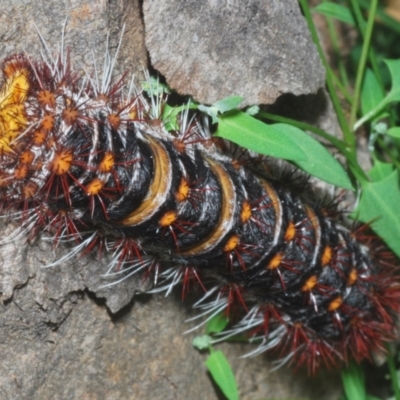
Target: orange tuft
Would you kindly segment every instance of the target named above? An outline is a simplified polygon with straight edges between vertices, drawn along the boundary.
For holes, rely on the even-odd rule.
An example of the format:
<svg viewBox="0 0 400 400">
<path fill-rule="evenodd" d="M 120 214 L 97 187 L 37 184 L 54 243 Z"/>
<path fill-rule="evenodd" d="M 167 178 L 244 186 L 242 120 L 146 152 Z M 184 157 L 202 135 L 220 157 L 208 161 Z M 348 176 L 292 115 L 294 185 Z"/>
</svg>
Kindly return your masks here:
<svg viewBox="0 0 400 400">
<path fill-rule="evenodd" d="M 72 166 L 73 158 L 72 152 L 69 150 L 63 150 L 61 151 L 56 153 L 52 161 L 51 168 L 53 172 L 57 175 L 62 175 L 68 172 Z"/>
<path fill-rule="evenodd" d="M 185 143 L 181 140 L 176 139 L 176 140 L 173 141 L 173 144 L 177 151 L 181 153 L 184 153 L 186 149 L 186 147 Z"/>
<path fill-rule="evenodd" d="M 172 225 L 177 219 L 177 215 L 175 211 L 167 211 L 161 218 L 159 221 L 160 226 L 165 227 Z"/>
<path fill-rule="evenodd" d="M 28 174 L 29 168 L 27 164 L 22 164 L 18 166 L 17 166 L 14 171 L 14 178 L 17 180 L 22 180 L 26 178 Z"/>
<path fill-rule="evenodd" d="M 223 249 L 224 252 L 229 252 L 234 250 L 238 245 L 240 240 L 238 235 L 234 234 L 228 240 Z"/>
<path fill-rule="evenodd" d="M 190 188 L 188 182 L 185 178 L 182 178 L 178 189 L 176 193 L 175 192 L 175 197 L 178 202 L 182 202 L 188 198 L 190 192 Z"/>
<path fill-rule="evenodd" d="M 54 115 L 47 114 L 42 118 L 41 125 L 41 129 L 46 131 L 47 132 L 51 131 L 54 127 L 55 122 L 55 118 Z"/>
<path fill-rule="evenodd" d="M 339 296 L 337 297 L 329 303 L 328 307 L 328 311 L 330 311 L 332 312 L 337 310 L 342 305 L 343 301 L 342 297 Z"/>
<path fill-rule="evenodd" d="M 43 90 L 38 93 L 37 98 L 39 103 L 42 107 L 46 107 L 55 108 L 56 104 L 56 99 L 55 95 L 51 92 L 47 90 Z"/>
<path fill-rule="evenodd" d="M 332 259 L 332 249 L 330 246 L 326 246 L 324 249 L 321 259 L 321 265 L 324 267 L 328 265 Z"/>
<path fill-rule="evenodd" d="M 309 277 L 303 286 L 302 285 L 301 291 L 307 292 L 305 291 L 311 291 L 317 284 L 318 279 L 316 275 L 312 275 L 310 278 Z"/>
<path fill-rule="evenodd" d="M 26 150 L 20 155 L 19 160 L 21 164 L 30 164 L 33 162 L 34 158 L 34 154 L 32 151 L 28 150 Z"/>
<path fill-rule="evenodd" d="M 350 286 L 354 284 L 357 280 L 358 278 L 358 274 L 356 269 L 354 268 L 352 268 L 347 279 L 347 285 Z"/>
<path fill-rule="evenodd" d="M 115 164 L 115 162 L 113 154 L 109 152 L 106 152 L 102 160 L 99 164 L 99 166 L 98 168 L 99 172 L 106 173 L 111 171 Z"/>
<path fill-rule="evenodd" d="M 102 189 L 104 185 L 104 183 L 98 178 L 94 178 L 90 183 L 86 185 L 85 189 L 87 194 L 90 196 L 98 195 Z"/>
<path fill-rule="evenodd" d="M 47 136 L 47 131 L 43 130 L 38 130 L 33 133 L 33 144 L 37 146 L 40 146 L 44 144 L 46 140 Z"/>
<path fill-rule="evenodd" d="M 79 112 L 76 108 L 72 107 L 67 107 L 63 110 L 62 115 L 62 117 L 65 123 L 69 126 L 73 125 L 75 123 L 79 116 Z"/>
<path fill-rule="evenodd" d="M 22 188 L 22 194 L 25 200 L 26 199 L 33 198 L 37 192 L 38 191 L 38 187 L 37 184 L 31 181 L 28 181 Z"/>
<path fill-rule="evenodd" d="M 296 227 L 295 225 L 291 220 L 288 225 L 287 229 L 285 233 L 284 240 L 287 242 L 289 242 L 293 240 L 296 234 Z"/>
<path fill-rule="evenodd" d="M 112 128 L 117 129 L 119 128 L 121 121 L 121 119 L 119 115 L 117 114 L 109 114 L 107 117 L 107 119 Z"/>
<path fill-rule="evenodd" d="M 252 211 L 250 203 L 246 200 L 242 203 L 242 207 L 240 217 L 242 223 L 244 224 L 248 222 L 252 215 Z"/>
<path fill-rule="evenodd" d="M 277 253 L 269 262 L 267 266 L 268 269 L 275 269 L 279 267 L 283 258 L 283 254 L 281 253 Z"/>
</svg>

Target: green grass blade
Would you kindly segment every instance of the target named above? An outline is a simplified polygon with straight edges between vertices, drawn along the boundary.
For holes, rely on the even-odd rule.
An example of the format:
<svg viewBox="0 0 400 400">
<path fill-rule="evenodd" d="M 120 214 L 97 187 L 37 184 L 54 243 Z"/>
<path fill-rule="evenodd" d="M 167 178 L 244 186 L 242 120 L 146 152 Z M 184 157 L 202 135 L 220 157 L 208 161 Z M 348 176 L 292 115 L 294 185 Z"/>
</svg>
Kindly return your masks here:
<svg viewBox="0 0 400 400">
<path fill-rule="evenodd" d="M 215 382 L 224 394 L 228 400 L 239 400 L 238 390 L 234 375 L 229 363 L 224 355 L 221 351 L 212 351 L 205 364 Z"/>
<path fill-rule="evenodd" d="M 352 361 L 349 366 L 341 371 L 341 375 L 343 386 L 347 400 L 366 400 L 365 378 L 363 368 Z"/>
<path fill-rule="evenodd" d="M 330 2 L 326 2 L 318 5 L 312 9 L 313 12 L 317 12 L 326 16 L 335 18 L 343 22 L 353 25 L 355 25 L 355 21 L 352 14 L 348 8 L 341 5 Z"/>
</svg>

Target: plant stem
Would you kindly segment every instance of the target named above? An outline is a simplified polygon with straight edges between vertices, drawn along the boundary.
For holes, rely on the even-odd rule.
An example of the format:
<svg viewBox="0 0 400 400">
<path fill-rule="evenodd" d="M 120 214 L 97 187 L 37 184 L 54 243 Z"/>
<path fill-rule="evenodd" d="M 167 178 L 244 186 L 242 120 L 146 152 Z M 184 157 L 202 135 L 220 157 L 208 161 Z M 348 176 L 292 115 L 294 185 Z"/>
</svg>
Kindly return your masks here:
<svg viewBox="0 0 400 400">
<path fill-rule="evenodd" d="M 345 140 L 348 146 L 354 151 L 355 147 L 355 138 L 353 134 L 350 129 L 343 112 L 334 86 L 332 77 L 333 73 L 327 61 L 320 43 L 318 37 L 307 2 L 307 0 L 299 0 L 305 17 L 309 27 L 313 41 L 317 47 L 321 60 L 326 70 L 327 74 L 327 85 L 336 114 Z"/>
<path fill-rule="evenodd" d="M 371 5 L 367 25 L 365 33 L 361 56 L 357 72 L 354 93 L 354 99 L 351 110 L 350 119 L 350 126 L 354 126 L 356 120 L 362 84 L 363 82 L 365 69 L 370 46 L 371 39 L 374 23 L 378 1 L 379 0 L 371 0 Z M 356 0 L 351 0 L 353 4 Z"/>
<path fill-rule="evenodd" d="M 365 38 L 366 28 L 367 24 L 363 17 L 359 3 L 359 0 L 350 0 L 351 6 L 357 22 L 357 26 L 362 37 Z M 375 53 L 371 46 L 368 52 L 368 56 L 372 69 L 377 80 L 383 92 L 384 90 L 384 86 L 376 58 Z"/>
<path fill-rule="evenodd" d="M 337 32 L 335 28 L 334 23 L 331 17 L 326 17 L 329 35 L 332 43 L 332 47 L 337 59 L 339 74 L 341 81 L 337 78 L 336 84 L 340 83 L 344 87 L 349 87 L 349 81 L 345 65 L 344 64 L 343 59 L 340 55 L 340 47 Z M 322 0 L 323 3 L 328 3 L 328 0 Z"/>
</svg>

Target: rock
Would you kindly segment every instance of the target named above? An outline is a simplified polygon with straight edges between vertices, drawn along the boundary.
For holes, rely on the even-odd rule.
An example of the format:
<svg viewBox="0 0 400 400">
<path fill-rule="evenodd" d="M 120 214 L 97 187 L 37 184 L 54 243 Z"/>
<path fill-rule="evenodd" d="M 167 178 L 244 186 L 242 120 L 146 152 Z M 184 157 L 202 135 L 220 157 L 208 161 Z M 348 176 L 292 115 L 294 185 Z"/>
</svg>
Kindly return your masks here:
<svg viewBox="0 0 400 400">
<path fill-rule="evenodd" d="M 165 76 L 168 84 L 179 93 L 190 95 L 200 103 L 211 104 L 227 96 L 239 95 L 244 98 L 242 106 L 257 104 L 272 104 L 282 93 L 291 93 L 297 95 L 315 93 L 325 84 L 325 73 L 296 0 L 277 1 L 273 0 L 232 1 L 214 0 L 199 2 L 195 0 L 174 0 L 166 2 L 161 0 L 145 0 L 143 6 L 146 34 L 146 45 L 150 55 L 152 66 Z"/>
</svg>

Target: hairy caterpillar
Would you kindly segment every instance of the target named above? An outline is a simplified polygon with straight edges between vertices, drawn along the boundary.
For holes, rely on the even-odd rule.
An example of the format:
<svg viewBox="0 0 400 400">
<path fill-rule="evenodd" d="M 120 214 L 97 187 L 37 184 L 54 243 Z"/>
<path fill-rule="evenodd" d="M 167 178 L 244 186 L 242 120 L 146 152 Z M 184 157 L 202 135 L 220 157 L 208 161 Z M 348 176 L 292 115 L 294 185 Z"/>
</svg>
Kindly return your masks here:
<svg viewBox="0 0 400 400">
<path fill-rule="evenodd" d="M 112 63 L 106 69 L 102 81 L 73 71 L 67 57 L 61 54 L 52 61 L 34 61 L 23 55 L 14 55 L 3 63 L 4 82 L 0 98 L 0 203 L 3 214 L 10 214 L 21 221 L 21 231 L 33 237 L 42 230 L 53 232 L 55 247 L 62 240 L 76 241 L 70 255 L 100 247 L 109 249 L 114 254 L 110 272 L 142 273 L 153 276 L 160 286 L 154 290 L 169 289 L 182 282 L 184 294 L 196 282 L 207 292 L 199 304 L 207 315 L 225 311 L 238 323 L 226 335 L 248 331 L 262 340 L 256 352 L 277 349 L 283 358 L 314 371 L 321 364 L 332 365 L 352 357 L 358 360 L 368 357 L 395 336 L 395 313 L 399 311 L 400 284 L 384 261 L 380 260 L 345 227 L 329 216 L 329 212 L 279 183 L 222 154 L 212 142 L 204 126 L 186 110 L 182 114 L 178 130 L 167 130 L 159 117 L 166 100 L 157 93 L 149 98 L 132 86 L 126 90 L 122 80 L 112 81 Z"/>
</svg>

